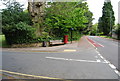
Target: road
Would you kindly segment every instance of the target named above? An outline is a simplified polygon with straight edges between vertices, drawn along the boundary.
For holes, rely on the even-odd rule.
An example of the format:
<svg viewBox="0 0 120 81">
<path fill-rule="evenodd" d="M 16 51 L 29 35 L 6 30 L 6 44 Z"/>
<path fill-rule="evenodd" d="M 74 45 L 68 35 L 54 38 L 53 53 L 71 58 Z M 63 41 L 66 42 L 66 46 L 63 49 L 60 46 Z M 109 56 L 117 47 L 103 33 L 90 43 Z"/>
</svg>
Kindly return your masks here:
<svg viewBox="0 0 120 81">
<path fill-rule="evenodd" d="M 103 53 L 100 53 L 104 55 L 105 52 L 102 52 L 102 50 L 103 46 L 102 48 L 98 47 L 98 51 L 92 46 L 88 40 L 84 37 L 81 41 L 82 41 L 81 43 L 79 42 L 75 45 L 77 46 L 69 47 L 65 48 L 64 51 L 58 52 L 24 52 L 6 51 L 2 51 L 2 65 L 3 73 L 13 74 L 15 73 L 21 75 L 26 74 L 25 76 L 35 75 L 33 76 L 36 77 L 48 79 L 52 78 L 69 79 L 118 79 L 118 76 L 119 74 L 115 72 L 115 68 L 110 67 L 109 63 L 102 59 L 100 55 L 99 56 L 99 51 Z M 98 42 L 96 37 L 88 37 Z M 109 57 L 110 57 L 109 55 L 105 54 L 105 58 L 110 59 Z M 104 39 L 98 38 L 99 39 L 103 40 L 102 41 L 106 39 Z M 72 50 L 77 50 L 75 51 L 70 51 Z M 115 62 L 116 62 L 116 60 L 112 61 Z M 116 56 L 112 56 L 115 57 L 116 59 Z M 8 71 L 10 72 L 7 72 Z"/>
<path fill-rule="evenodd" d="M 118 50 L 120 46 L 119 47 L 119 42 L 118 42 L 111 40 L 106 39 L 101 37 L 93 36 L 89 36 L 89 38 L 90 38 L 97 43 L 101 45 L 103 45 L 98 47 L 97 47 L 99 52 L 100 52 L 103 57 L 104 57 L 117 67 L 119 70 L 120 64 L 118 67 L 118 57 L 120 60 L 119 54 L 118 56 L 119 52 L 118 51 L 120 50 Z"/>
</svg>

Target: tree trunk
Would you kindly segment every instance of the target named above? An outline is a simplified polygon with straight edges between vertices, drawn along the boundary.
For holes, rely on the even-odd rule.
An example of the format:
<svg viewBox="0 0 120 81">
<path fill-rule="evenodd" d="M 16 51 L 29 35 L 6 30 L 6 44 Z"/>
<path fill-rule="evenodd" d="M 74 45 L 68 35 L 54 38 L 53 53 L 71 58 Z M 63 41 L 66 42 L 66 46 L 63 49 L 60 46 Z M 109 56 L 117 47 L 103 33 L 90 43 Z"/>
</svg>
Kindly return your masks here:
<svg viewBox="0 0 120 81">
<path fill-rule="evenodd" d="M 30 2 L 28 2 L 28 10 L 31 15 L 33 24 L 33 27 L 37 28 L 36 29 L 36 36 L 38 37 L 42 35 L 43 29 L 45 27 L 42 27 L 42 23 L 45 21 L 43 21 L 45 8 L 45 2 L 35 2 L 34 0 Z"/>
</svg>

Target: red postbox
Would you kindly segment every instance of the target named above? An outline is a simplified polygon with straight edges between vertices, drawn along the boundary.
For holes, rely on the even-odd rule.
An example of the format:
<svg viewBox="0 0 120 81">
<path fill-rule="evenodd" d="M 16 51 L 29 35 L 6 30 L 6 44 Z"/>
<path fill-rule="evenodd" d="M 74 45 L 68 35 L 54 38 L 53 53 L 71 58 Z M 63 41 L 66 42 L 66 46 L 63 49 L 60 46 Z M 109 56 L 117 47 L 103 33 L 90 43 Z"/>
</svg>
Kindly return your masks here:
<svg viewBox="0 0 120 81">
<path fill-rule="evenodd" d="M 68 35 L 64 35 L 64 41 L 63 39 L 64 43 L 64 44 L 68 43 Z"/>
</svg>

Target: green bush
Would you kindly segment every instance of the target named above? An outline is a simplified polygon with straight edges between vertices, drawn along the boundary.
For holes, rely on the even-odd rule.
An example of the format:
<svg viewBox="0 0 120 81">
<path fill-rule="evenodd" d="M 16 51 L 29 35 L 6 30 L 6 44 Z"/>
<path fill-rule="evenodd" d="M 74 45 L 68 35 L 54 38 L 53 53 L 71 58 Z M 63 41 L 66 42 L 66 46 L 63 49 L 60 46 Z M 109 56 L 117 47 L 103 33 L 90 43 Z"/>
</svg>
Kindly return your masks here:
<svg viewBox="0 0 120 81">
<path fill-rule="evenodd" d="M 118 36 L 119 41 L 120 39 L 120 24 L 117 24 L 116 29 L 115 27 L 115 32 Z"/>
<path fill-rule="evenodd" d="M 71 31 L 68 32 L 63 35 L 59 36 L 54 35 L 56 36 L 51 36 L 51 39 L 49 40 L 64 40 L 64 35 L 68 35 L 68 41 L 71 41 Z M 79 31 L 72 31 L 72 40 L 75 41 L 80 39 L 82 35 Z"/>
<path fill-rule="evenodd" d="M 118 33 L 118 38 L 120 41 L 120 28 L 119 26 Z"/>
<path fill-rule="evenodd" d="M 34 31 L 35 33 L 35 28 L 33 28 L 25 23 L 23 22 L 21 22 L 19 23 L 15 25 L 16 24 L 12 25 L 7 25 L 2 28 L 2 32 L 5 34 L 6 40 L 8 44 L 18 44 L 27 43 L 31 43 L 35 37 Z"/>
<path fill-rule="evenodd" d="M 75 41 L 80 39 L 82 35 L 81 32 L 77 31 L 72 31 L 72 40 Z M 69 32 L 68 35 L 68 40 L 71 41 L 71 32 Z"/>
</svg>

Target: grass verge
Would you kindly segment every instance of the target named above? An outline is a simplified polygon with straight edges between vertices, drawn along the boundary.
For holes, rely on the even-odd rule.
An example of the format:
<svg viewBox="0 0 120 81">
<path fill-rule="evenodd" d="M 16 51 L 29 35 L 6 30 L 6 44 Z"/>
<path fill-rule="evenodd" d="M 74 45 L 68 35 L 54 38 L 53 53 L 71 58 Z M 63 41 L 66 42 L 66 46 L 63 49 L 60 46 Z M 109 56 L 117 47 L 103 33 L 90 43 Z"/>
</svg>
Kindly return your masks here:
<svg viewBox="0 0 120 81">
<path fill-rule="evenodd" d="M 102 37 L 111 39 L 120 40 L 120 39 L 115 38 L 108 36 L 99 36 Z"/>
<path fill-rule="evenodd" d="M 102 37 L 107 38 L 111 38 L 113 37 L 107 36 L 99 36 Z"/>
<path fill-rule="evenodd" d="M 11 47 L 6 43 L 5 36 L 4 35 L 0 35 L 0 47 Z"/>
</svg>

